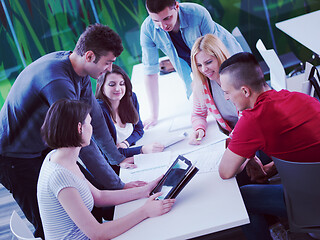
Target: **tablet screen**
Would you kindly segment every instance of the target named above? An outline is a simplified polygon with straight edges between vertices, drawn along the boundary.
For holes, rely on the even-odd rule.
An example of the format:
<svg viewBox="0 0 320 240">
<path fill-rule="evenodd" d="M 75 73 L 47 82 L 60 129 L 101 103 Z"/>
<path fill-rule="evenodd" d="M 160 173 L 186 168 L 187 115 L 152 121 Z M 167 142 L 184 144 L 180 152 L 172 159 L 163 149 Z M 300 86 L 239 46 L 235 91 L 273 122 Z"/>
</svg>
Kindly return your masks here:
<svg viewBox="0 0 320 240">
<path fill-rule="evenodd" d="M 150 193 L 153 194 L 159 192 L 160 192 L 164 193 L 157 199 L 164 199 L 169 198 L 171 194 L 182 181 L 185 177 L 185 176 L 188 171 L 192 166 L 191 162 L 185 158 L 181 156 L 178 156 L 178 157 L 168 170 L 164 176 L 160 181 L 153 191 Z"/>
</svg>

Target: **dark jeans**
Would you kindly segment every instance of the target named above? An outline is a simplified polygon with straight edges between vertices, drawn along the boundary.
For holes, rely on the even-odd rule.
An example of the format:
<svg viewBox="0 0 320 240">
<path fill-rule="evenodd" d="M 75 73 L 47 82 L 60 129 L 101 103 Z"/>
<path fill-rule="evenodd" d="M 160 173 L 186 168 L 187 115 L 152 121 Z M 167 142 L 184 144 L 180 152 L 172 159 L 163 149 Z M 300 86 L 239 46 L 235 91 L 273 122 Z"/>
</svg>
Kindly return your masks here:
<svg viewBox="0 0 320 240">
<path fill-rule="evenodd" d="M 37 185 L 38 177 L 42 163 L 44 159 L 44 156 L 39 157 L 30 159 L 20 158 L 5 157 L 0 155 L 0 183 L 12 193 L 13 197 L 22 210 L 28 220 L 32 223 L 35 228 L 34 236 L 44 239 L 44 234 L 38 206 L 37 197 Z"/>
<path fill-rule="evenodd" d="M 287 214 L 284 196 L 283 185 L 259 184 L 250 184 L 252 185 L 241 186 L 240 189 L 250 220 L 250 223 L 241 227 L 245 235 L 248 240 L 271 240 L 269 229 L 268 216 L 276 216 L 282 218 L 287 218 Z"/>
</svg>

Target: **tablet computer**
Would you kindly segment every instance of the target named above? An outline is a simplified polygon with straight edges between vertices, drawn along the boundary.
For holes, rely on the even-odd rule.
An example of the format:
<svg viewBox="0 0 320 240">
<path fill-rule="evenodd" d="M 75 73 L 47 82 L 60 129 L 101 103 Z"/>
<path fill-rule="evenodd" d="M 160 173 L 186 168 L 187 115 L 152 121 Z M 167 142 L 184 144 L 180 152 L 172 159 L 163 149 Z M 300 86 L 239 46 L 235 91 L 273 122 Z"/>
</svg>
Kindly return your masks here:
<svg viewBox="0 0 320 240">
<path fill-rule="evenodd" d="M 150 196 L 158 192 L 164 193 L 157 199 L 167 199 L 176 198 L 176 197 L 186 185 L 194 176 L 199 170 L 198 168 L 193 165 L 191 161 L 184 157 L 180 155 L 177 158 L 166 172 L 155 188 L 151 191 Z"/>
</svg>

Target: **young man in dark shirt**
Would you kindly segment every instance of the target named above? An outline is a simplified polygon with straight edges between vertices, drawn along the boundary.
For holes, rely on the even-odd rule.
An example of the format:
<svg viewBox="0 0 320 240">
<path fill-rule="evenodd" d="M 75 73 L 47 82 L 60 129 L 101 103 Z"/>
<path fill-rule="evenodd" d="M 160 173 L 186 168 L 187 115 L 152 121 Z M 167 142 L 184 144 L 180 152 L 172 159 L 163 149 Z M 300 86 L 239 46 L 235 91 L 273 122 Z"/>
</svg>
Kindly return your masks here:
<svg viewBox="0 0 320 240">
<path fill-rule="evenodd" d="M 105 25 L 96 24 L 88 27 L 80 37 L 73 51 L 63 51 L 50 53 L 40 58 L 25 68 L 16 79 L 0 112 L 0 182 L 10 191 L 28 219 L 35 226 L 35 236 L 44 238 L 43 231 L 38 209 L 36 193 L 38 176 L 43 160 L 49 148 L 43 142 L 40 133 L 40 129 L 48 109 L 54 102 L 62 98 L 82 100 L 88 103 L 93 107 L 91 112 L 93 129 L 93 138 L 90 145 L 81 150 L 80 156 L 87 168 L 102 188 L 109 189 L 120 189 L 124 187 L 133 187 L 141 182 L 135 182 L 125 185 L 115 173 L 102 154 L 103 152 L 110 164 L 122 164 L 130 167 L 134 159 L 126 159 L 117 149 L 105 123 L 101 110 L 92 92 L 90 77 L 96 79 L 104 72 L 111 69 L 113 63 L 123 50 L 122 42 L 118 34 Z"/>
</svg>

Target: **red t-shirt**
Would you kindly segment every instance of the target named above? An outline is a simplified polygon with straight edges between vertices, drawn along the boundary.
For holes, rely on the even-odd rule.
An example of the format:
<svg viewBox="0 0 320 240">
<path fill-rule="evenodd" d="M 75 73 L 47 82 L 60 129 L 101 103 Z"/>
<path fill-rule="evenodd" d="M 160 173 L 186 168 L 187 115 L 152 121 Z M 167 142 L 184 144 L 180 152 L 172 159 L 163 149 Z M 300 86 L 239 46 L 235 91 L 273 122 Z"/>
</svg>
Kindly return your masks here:
<svg viewBox="0 0 320 240">
<path fill-rule="evenodd" d="M 258 98 L 253 108 L 242 112 L 243 116 L 239 120 L 233 132 L 232 139 L 228 147 L 232 152 L 243 157 L 247 158 L 254 157 L 256 150 L 263 150 L 267 155 L 276 157 L 284 160 L 298 162 L 320 162 L 320 103 L 315 99 L 305 94 L 283 90 L 278 92 L 274 90 L 270 90 L 261 94 Z"/>
</svg>

